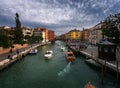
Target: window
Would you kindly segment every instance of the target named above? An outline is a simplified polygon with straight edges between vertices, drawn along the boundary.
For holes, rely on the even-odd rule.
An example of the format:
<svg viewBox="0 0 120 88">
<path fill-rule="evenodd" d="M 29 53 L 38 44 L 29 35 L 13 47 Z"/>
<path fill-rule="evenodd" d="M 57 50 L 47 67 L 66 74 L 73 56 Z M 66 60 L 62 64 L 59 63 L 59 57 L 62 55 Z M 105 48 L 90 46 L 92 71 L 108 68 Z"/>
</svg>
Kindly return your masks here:
<svg viewBox="0 0 120 88">
<path fill-rule="evenodd" d="M 104 52 L 108 53 L 106 52 L 108 52 L 108 48 L 104 48 Z"/>
<path fill-rule="evenodd" d="M 111 52 L 114 53 L 114 49 L 112 48 L 111 47 Z"/>
<path fill-rule="evenodd" d="M 101 48 L 99 46 L 99 51 L 101 51 Z"/>
</svg>

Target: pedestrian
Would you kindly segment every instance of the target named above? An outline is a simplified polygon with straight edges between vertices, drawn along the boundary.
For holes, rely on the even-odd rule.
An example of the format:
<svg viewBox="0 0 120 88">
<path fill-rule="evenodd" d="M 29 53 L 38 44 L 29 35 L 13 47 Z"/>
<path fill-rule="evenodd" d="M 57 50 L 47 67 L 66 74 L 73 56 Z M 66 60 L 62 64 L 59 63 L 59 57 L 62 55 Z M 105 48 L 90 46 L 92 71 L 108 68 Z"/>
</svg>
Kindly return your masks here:
<svg viewBox="0 0 120 88">
<path fill-rule="evenodd" d="M 10 57 L 10 53 L 7 58 L 9 59 Z"/>
<path fill-rule="evenodd" d="M 10 54 L 9 54 L 7 58 L 11 60 L 12 60 L 12 58 Z"/>
<path fill-rule="evenodd" d="M 20 59 L 20 56 L 18 48 L 16 51 L 17 55 L 17 59 Z"/>
<path fill-rule="evenodd" d="M 10 50 L 10 53 L 12 53 L 12 47 Z"/>
<path fill-rule="evenodd" d="M 16 53 L 17 51 L 17 54 L 19 54 L 19 50 L 17 49 Z"/>
</svg>

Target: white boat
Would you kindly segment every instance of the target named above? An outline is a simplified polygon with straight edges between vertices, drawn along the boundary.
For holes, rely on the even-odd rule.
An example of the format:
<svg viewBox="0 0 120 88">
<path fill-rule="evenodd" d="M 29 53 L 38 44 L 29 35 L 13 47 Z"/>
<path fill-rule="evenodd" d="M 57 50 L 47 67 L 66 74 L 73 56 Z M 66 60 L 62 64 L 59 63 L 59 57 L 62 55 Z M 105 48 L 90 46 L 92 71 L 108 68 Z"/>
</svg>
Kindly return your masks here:
<svg viewBox="0 0 120 88">
<path fill-rule="evenodd" d="M 31 51 L 27 54 L 32 55 L 37 54 L 38 50 L 37 49 L 34 49 L 30 50 Z"/>
<path fill-rule="evenodd" d="M 56 44 L 59 46 L 62 44 L 58 43 Z"/>
<path fill-rule="evenodd" d="M 65 47 L 61 46 L 60 50 L 61 48 L 61 51 L 65 51 Z"/>
<path fill-rule="evenodd" d="M 53 55 L 53 51 L 51 50 L 47 50 L 45 54 L 44 53 L 44 57 L 49 58 L 51 58 Z"/>
</svg>

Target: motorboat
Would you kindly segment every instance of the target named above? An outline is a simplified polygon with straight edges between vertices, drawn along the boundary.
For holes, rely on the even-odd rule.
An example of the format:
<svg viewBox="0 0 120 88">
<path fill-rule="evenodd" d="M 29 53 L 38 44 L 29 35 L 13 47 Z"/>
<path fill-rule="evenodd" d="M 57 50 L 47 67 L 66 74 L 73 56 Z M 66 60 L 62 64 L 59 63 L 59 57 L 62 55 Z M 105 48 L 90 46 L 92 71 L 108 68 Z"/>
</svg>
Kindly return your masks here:
<svg viewBox="0 0 120 88">
<path fill-rule="evenodd" d="M 34 49 L 30 50 L 31 51 L 27 54 L 32 55 L 37 54 L 38 50 L 37 49 Z"/>
<path fill-rule="evenodd" d="M 60 47 L 61 51 L 65 51 L 65 47 L 62 46 Z"/>
<path fill-rule="evenodd" d="M 67 61 L 71 61 L 72 62 L 76 59 L 73 52 L 71 51 L 67 51 L 66 53 L 66 57 Z"/>
<path fill-rule="evenodd" d="M 85 87 L 83 88 L 95 88 L 97 87 L 89 82 L 85 85 Z"/>
<path fill-rule="evenodd" d="M 44 55 L 44 57 L 49 58 L 51 58 L 53 55 L 53 51 L 51 50 L 47 50 Z"/>
<path fill-rule="evenodd" d="M 58 43 L 56 44 L 59 46 L 62 44 Z"/>
</svg>

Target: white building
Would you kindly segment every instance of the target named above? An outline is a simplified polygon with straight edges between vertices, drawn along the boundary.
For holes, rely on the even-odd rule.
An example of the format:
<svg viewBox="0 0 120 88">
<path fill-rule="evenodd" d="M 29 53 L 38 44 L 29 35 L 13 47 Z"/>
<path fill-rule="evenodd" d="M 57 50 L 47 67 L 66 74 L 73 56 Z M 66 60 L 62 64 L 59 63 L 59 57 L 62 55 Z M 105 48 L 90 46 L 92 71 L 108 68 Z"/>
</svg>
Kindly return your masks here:
<svg viewBox="0 0 120 88">
<path fill-rule="evenodd" d="M 22 31 L 24 36 L 28 35 L 31 36 L 33 35 L 33 29 L 31 29 L 28 27 L 22 27 Z"/>
<path fill-rule="evenodd" d="M 100 23 L 98 24 L 93 27 L 89 29 L 89 41 L 90 43 L 95 45 L 100 42 L 100 39 L 101 41 L 103 37 L 102 34 L 102 28 L 101 30 L 102 24 Z"/>
</svg>

